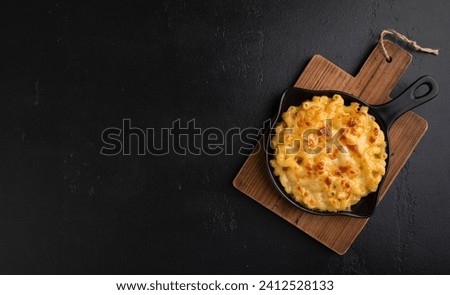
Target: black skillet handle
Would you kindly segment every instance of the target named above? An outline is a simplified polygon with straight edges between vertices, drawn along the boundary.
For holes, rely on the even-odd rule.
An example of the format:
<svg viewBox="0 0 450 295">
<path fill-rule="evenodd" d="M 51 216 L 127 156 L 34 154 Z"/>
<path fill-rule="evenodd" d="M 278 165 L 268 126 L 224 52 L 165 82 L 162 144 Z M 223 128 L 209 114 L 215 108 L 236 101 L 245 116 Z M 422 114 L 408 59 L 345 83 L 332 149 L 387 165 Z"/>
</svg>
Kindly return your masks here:
<svg viewBox="0 0 450 295">
<path fill-rule="evenodd" d="M 391 101 L 387 103 L 380 105 L 373 105 L 372 107 L 378 114 L 381 119 L 384 123 L 388 130 L 394 122 L 403 114 L 408 111 L 436 97 L 438 93 L 438 85 L 435 79 L 430 76 L 423 76 L 416 81 L 397 97 Z M 426 93 L 416 97 L 416 92 L 418 88 L 423 85 L 428 86 L 428 90 Z"/>
</svg>

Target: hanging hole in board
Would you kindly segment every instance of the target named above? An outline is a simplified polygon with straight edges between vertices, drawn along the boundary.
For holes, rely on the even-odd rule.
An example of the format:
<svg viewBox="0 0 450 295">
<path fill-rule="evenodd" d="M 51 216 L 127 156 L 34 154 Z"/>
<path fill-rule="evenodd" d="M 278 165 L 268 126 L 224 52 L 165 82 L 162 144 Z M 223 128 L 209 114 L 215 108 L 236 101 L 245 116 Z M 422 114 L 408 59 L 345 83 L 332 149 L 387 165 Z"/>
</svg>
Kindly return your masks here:
<svg viewBox="0 0 450 295">
<path fill-rule="evenodd" d="M 417 99 L 421 98 L 425 96 L 429 93 L 431 89 L 429 84 L 427 83 L 423 83 L 415 89 L 413 94 L 415 99 Z"/>
<path fill-rule="evenodd" d="M 393 62 L 392 61 L 392 57 L 390 56 L 389 56 L 386 58 L 386 62 L 389 63 Z"/>
</svg>

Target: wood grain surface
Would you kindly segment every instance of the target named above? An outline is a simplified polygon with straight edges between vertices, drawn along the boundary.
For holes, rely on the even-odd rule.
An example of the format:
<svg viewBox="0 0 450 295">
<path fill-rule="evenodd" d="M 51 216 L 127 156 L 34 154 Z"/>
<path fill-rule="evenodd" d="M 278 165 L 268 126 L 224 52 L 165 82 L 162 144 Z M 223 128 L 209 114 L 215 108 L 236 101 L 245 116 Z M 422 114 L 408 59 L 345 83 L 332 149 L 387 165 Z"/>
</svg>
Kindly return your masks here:
<svg viewBox="0 0 450 295">
<path fill-rule="evenodd" d="M 278 194 L 270 180 L 265 165 L 264 154 L 260 141 L 246 161 L 234 180 L 233 185 L 239 190 L 340 255 L 345 253 L 366 224 L 368 220 L 341 216 L 319 216 L 306 213 L 295 207 Z M 392 62 L 386 62 L 378 43 L 355 78 L 320 55 L 313 56 L 296 83 L 295 87 L 318 90 L 338 90 L 346 92 L 361 98 L 370 104 L 379 104 L 390 100 L 390 93 L 412 60 L 412 56 L 406 51 L 389 41 L 384 41 L 387 50 L 392 58 Z M 389 132 L 391 151 L 390 166 L 381 190 L 379 201 L 383 198 L 386 192 L 424 134 L 427 128 L 427 121 L 412 112 L 408 112 L 402 116 L 394 123 Z"/>
</svg>

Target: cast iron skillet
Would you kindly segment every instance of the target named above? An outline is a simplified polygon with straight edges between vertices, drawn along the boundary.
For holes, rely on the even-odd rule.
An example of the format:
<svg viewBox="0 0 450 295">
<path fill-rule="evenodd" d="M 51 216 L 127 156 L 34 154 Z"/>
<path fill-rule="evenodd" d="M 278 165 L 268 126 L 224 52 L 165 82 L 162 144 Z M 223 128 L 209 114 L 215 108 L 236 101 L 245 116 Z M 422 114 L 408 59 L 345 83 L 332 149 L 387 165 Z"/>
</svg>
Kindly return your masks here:
<svg viewBox="0 0 450 295">
<path fill-rule="evenodd" d="M 291 106 L 299 106 L 304 100 L 310 100 L 315 96 L 319 96 L 324 95 L 330 97 L 336 94 L 341 95 L 346 105 L 356 101 L 361 105 L 370 107 L 368 113 L 374 116 L 381 129 L 384 133 L 387 144 L 387 148 L 386 171 L 388 171 L 390 155 L 389 142 L 389 135 L 388 131 L 397 118 L 406 112 L 436 97 L 438 93 L 438 86 L 436 81 L 430 76 L 423 76 L 416 81 L 402 93 L 398 97 L 387 103 L 379 105 L 370 105 L 358 98 L 344 92 L 328 90 L 319 91 L 296 88 L 287 89 L 282 96 L 278 112 L 270 127 L 264 139 L 265 141 L 264 145 L 266 149 L 266 165 L 271 179 L 279 193 L 294 205 L 304 211 L 319 215 L 342 215 L 361 218 L 366 218 L 371 216 L 375 210 L 379 193 L 386 175 L 382 179 L 376 191 L 364 197 L 348 211 L 330 212 L 325 212 L 309 209 L 298 203 L 287 193 L 286 193 L 277 176 L 273 175 L 273 170 L 269 162 L 273 158 L 274 150 L 271 145 L 271 139 L 275 133 L 275 127 L 281 119 L 281 115 Z M 418 89 L 425 84 L 428 88 L 425 94 L 419 94 Z M 409 127 L 414 129 L 414 126 Z"/>
</svg>

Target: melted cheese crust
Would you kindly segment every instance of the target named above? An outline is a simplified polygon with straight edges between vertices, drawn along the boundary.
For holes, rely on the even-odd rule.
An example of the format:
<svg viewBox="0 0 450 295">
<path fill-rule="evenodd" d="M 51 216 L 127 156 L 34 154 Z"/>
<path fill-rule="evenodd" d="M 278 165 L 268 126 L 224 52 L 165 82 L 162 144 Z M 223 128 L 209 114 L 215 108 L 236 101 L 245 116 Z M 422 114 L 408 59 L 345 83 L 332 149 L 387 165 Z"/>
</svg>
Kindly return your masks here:
<svg viewBox="0 0 450 295">
<path fill-rule="evenodd" d="M 299 107 L 291 106 L 282 116 L 282 120 L 276 127 L 276 133 L 273 137 L 271 142 L 275 152 L 275 156 L 270 163 L 284 188 L 297 202 L 313 210 L 337 212 L 347 210 L 371 192 L 376 191 L 385 171 L 387 154 L 385 136 L 372 115 L 368 114 L 368 107 L 353 103 L 348 106 L 344 105 L 344 99 L 339 95 L 335 95 L 331 98 L 324 96 L 316 96 L 310 101 L 304 101 Z M 337 144 L 332 144 L 333 138 L 337 139 Z"/>
</svg>

